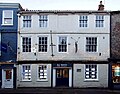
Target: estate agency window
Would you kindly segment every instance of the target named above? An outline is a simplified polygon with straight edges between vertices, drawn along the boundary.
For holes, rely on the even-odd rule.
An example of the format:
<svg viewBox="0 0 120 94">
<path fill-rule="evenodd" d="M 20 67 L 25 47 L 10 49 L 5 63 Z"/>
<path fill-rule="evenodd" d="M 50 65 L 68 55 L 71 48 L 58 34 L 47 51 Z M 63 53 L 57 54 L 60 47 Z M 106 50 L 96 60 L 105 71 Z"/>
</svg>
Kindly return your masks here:
<svg viewBox="0 0 120 94">
<path fill-rule="evenodd" d="M 95 64 L 86 64 L 85 67 L 85 80 L 95 80 L 99 78 L 97 78 L 98 76 L 97 77 L 98 73 L 97 65 Z"/>
<path fill-rule="evenodd" d="M 38 80 L 47 80 L 47 65 L 39 65 L 38 68 Z"/>
<path fill-rule="evenodd" d="M 113 64 L 112 67 L 112 77 L 113 83 L 120 83 L 120 64 Z"/>
<path fill-rule="evenodd" d="M 31 66 L 29 65 L 22 65 L 22 81 L 30 81 L 31 79 Z"/>
</svg>

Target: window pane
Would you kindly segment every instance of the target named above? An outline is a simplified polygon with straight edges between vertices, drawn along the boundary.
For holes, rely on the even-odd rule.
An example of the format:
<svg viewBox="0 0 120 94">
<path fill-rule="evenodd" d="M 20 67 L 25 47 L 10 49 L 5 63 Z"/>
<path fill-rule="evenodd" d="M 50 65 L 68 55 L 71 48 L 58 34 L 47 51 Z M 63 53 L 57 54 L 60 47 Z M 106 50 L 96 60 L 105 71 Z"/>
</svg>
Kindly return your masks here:
<svg viewBox="0 0 120 94">
<path fill-rule="evenodd" d="M 120 64 L 113 64 L 112 67 L 112 77 L 113 83 L 120 83 Z"/>
<path fill-rule="evenodd" d="M 47 65 L 39 65 L 38 68 L 38 79 L 40 80 L 44 79 L 45 81 L 47 78 Z"/>
<path fill-rule="evenodd" d="M 4 10 L 3 13 L 3 24 L 13 24 L 13 11 L 11 10 Z"/>
<path fill-rule="evenodd" d="M 96 15 L 96 27 L 104 27 L 104 16 L 102 15 Z"/>
<path fill-rule="evenodd" d="M 47 52 L 47 44 L 48 46 L 47 41 L 47 37 L 39 37 L 39 52 Z"/>
<path fill-rule="evenodd" d="M 97 65 L 89 64 L 91 65 L 85 65 L 85 79 L 97 79 L 97 72 L 98 74 L 97 69 Z"/>
<path fill-rule="evenodd" d="M 67 37 L 59 37 L 59 43 L 58 48 L 59 50 L 57 51 L 62 52 L 67 52 Z"/>
<path fill-rule="evenodd" d="M 27 80 L 25 81 L 29 80 L 27 81 L 31 80 L 31 70 L 30 65 L 23 65 L 22 68 L 22 80 Z"/>
<path fill-rule="evenodd" d="M 39 23 L 40 27 L 47 27 L 48 19 L 47 15 L 40 15 L 39 18 Z"/>
<path fill-rule="evenodd" d="M 89 16 L 81 15 L 79 19 L 79 26 L 82 27 L 87 27 L 88 17 Z"/>
<path fill-rule="evenodd" d="M 86 52 L 96 52 L 97 50 L 97 37 L 86 37 Z"/>
<path fill-rule="evenodd" d="M 25 52 L 31 52 L 31 38 L 27 37 L 23 37 L 22 40 L 22 51 Z"/>
<path fill-rule="evenodd" d="M 31 16 L 29 15 L 25 15 L 27 16 L 23 16 L 23 27 L 31 27 Z"/>
</svg>

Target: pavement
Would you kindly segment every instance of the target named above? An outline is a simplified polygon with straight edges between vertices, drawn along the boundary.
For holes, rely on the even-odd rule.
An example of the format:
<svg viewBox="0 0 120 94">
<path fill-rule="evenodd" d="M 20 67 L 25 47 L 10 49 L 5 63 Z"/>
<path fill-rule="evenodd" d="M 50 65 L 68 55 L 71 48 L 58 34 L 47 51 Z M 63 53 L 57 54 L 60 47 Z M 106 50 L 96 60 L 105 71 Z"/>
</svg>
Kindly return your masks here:
<svg viewBox="0 0 120 94">
<path fill-rule="evenodd" d="M 16 89 L 0 89 L 0 94 L 24 94 L 22 93 L 27 94 L 120 94 L 120 90 L 116 90 L 104 89 L 91 89 L 85 88 L 87 89 L 73 88 L 20 88 Z"/>
</svg>

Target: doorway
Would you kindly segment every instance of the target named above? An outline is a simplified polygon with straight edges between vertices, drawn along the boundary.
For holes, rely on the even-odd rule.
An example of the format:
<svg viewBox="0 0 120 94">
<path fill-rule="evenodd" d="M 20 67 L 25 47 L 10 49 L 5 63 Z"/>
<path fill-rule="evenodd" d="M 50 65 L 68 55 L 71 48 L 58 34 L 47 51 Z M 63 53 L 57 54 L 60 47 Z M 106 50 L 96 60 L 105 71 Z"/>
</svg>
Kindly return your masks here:
<svg viewBox="0 0 120 94">
<path fill-rule="evenodd" d="M 3 69 L 2 72 L 2 88 L 13 88 L 13 69 Z"/>
<path fill-rule="evenodd" d="M 68 88 L 69 84 L 69 69 L 67 68 L 60 68 L 56 69 L 56 86 L 67 86 Z"/>
</svg>

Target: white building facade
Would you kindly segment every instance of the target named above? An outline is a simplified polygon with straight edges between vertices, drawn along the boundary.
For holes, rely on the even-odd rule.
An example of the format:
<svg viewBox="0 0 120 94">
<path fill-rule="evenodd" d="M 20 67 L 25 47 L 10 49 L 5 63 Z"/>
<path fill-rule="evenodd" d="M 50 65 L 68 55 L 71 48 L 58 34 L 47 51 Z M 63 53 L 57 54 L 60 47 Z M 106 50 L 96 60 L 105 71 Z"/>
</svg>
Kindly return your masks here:
<svg viewBox="0 0 120 94">
<path fill-rule="evenodd" d="M 19 22 L 18 37 L 18 49 L 17 58 L 18 62 L 17 69 L 17 87 L 57 87 L 61 86 L 72 87 L 104 87 L 108 87 L 108 60 L 107 60 L 110 56 L 110 37 L 110 16 L 109 12 L 105 11 L 51 11 L 31 10 L 24 10 L 26 11 L 21 11 L 18 18 Z"/>
</svg>

